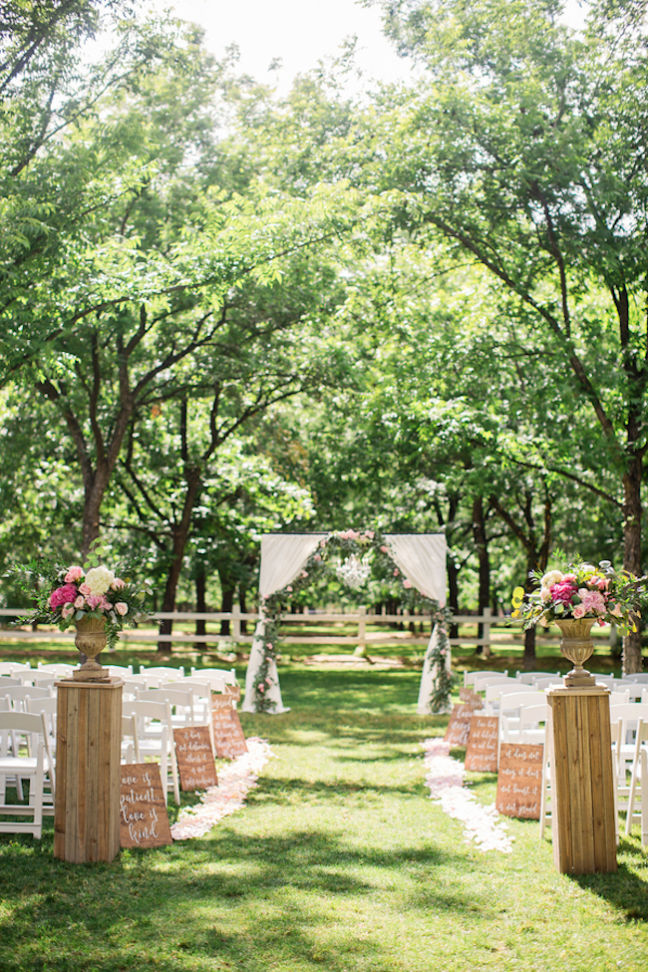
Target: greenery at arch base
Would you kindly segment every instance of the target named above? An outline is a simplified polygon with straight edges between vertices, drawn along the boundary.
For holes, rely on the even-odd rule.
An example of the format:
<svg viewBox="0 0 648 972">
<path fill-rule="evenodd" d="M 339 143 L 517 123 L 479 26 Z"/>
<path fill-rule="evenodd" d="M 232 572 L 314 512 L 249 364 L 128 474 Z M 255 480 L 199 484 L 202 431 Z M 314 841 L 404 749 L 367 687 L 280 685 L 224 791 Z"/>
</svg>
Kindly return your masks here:
<svg viewBox="0 0 648 972">
<path fill-rule="evenodd" d="M 446 712 L 455 677 L 448 666 L 450 647 L 448 637 L 448 629 L 451 619 L 451 611 L 417 590 L 395 564 L 387 542 L 380 533 L 369 530 L 362 532 L 348 530 L 331 532 L 321 539 L 316 550 L 309 557 L 297 576 L 291 583 L 269 595 L 261 597 L 260 619 L 263 623 L 262 646 L 262 659 L 253 683 L 254 701 L 258 712 L 272 711 L 277 704 L 267 696 L 273 684 L 270 669 L 271 662 L 276 660 L 282 617 L 287 611 L 290 600 L 303 588 L 311 584 L 324 572 L 331 569 L 330 564 L 335 554 L 347 557 L 354 555 L 360 559 L 370 554 L 372 559 L 372 574 L 392 580 L 401 580 L 401 602 L 408 608 L 419 608 L 430 616 L 437 627 L 438 635 L 429 657 L 434 673 L 429 702 L 432 712 Z"/>
</svg>

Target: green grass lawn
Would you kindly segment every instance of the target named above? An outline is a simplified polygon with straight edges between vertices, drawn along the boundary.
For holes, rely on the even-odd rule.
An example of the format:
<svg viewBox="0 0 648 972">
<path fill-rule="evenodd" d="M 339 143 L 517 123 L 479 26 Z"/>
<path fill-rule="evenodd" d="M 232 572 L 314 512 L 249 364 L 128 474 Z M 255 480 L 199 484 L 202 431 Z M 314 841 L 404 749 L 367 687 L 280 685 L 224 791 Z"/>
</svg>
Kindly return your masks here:
<svg viewBox="0 0 648 972">
<path fill-rule="evenodd" d="M 645 970 L 648 963 L 648 858 L 637 838 L 621 841 L 618 874 L 573 878 L 556 873 L 549 841 L 539 843 L 537 822 L 509 821 L 513 853 L 481 852 L 464 842 L 461 824 L 448 818 L 427 796 L 420 743 L 426 736 L 442 733 L 446 719 L 415 715 L 419 674 L 409 670 L 306 670 L 296 667 L 281 670 L 282 695 L 291 712 L 278 716 L 242 716 L 245 732 L 269 739 L 275 753 L 243 810 L 227 818 L 207 836 L 153 851 L 124 851 L 112 864 L 74 865 L 53 860 L 51 820 L 40 843 L 29 837 L 0 836 L 0 970 L 82 972 L 127 970 L 281 972 L 423 972 L 455 970 Z M 495 777 L 487 774 L 470 776 L 473 791 L 485 804 L 494 801 Z"/>
</svg>

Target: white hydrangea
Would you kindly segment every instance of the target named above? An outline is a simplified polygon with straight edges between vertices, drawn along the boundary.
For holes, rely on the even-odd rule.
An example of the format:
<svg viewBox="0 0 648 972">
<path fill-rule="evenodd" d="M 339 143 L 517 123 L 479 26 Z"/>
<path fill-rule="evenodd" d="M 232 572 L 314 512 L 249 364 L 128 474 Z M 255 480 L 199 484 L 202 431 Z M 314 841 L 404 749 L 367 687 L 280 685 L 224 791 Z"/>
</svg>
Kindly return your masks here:
<svg viewBox="0 0 648 972">
<path fill-rule="evenodd" d="M 91 595 L 99 596 L 106 593 L 115 579 L 114 573 L 108 568 L 102 565 L 90 569 L 87 573 L 85 579 L 85 583 L 90 590 Z"/>
</svg>

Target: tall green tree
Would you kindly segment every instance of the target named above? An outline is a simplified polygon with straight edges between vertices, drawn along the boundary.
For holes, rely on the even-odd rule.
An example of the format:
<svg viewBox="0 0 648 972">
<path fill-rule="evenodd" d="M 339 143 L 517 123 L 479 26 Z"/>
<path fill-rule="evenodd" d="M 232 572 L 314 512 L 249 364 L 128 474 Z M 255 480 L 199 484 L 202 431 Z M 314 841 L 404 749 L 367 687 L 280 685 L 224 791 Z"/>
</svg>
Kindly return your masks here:
<svg viewBox="0 0 648 972">
<path fill-rule="evenodd" d="M 412 230 L 432 226 L 448 243 L 486 268 L 519 305 L 519 319 L 569 378 L 574 394 L 587 403 L 598 425 L 601 453 L 616 473 L 618 498 L 623 506 L 624 567 L 641 574 L 643 505 L 642 484 L 648 437 L 646 428 L 648 349 L 645 322 L 648 288 L 645 261 L 648 190 L 646 158 L 648 46 L 645 2 L 593 0 L 582 5 L 586 20 L 581 30 L 566 25 L 564 4 L 553 0 L 396 0 L 384 4 L 388 31 L 401 49 L 424 65 L 425 81 L 396 107 L 386 106 L 381 136 L 389 161 L 375 166 L 375 185 L 401 192 L 396 218 Z M 625 639 L 624 668 L 627 673 L 641 669 L 640 639 L 636 634 Z"/>
</svg>

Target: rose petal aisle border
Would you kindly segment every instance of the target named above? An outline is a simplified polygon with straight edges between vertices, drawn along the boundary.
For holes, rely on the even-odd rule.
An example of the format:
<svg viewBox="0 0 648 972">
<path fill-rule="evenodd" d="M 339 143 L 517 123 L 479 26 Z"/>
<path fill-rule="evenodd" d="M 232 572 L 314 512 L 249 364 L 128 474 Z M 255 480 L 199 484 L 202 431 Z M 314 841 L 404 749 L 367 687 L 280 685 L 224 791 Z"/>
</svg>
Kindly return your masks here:
<svg viewBox="0 0 648 972">
<path fill-rule="evenodd" d="M 485 806 L 478 801 L 474 795 L 463 787 L 464 769 L 463 763 L 449 756 L 450 744 L 441 739 L 431 738 L 423 741 L 426 782 L 430 790 L 430 798 L 439 803 L 445 813 L 463 823 L 466 840 L 473 840 L 481 851 L 496 850 L 509 854 L 512 849 L 512 840 L 506 832 L 506 825 L 499 817 L 494 805 Z"/>
<path fill-rule="evenodd" d="M 218 771 L 219 782 L 217 786 L 208 788 L 202 795 L 200 804 L 182 809 L 176 823 L 170 828 L 174 841 L 202 836 L 210 830 L 224 817 L 235 812 L 243 806 L 248 792 L 257 785 L 257 778 L 264 766 L 274 755 L 267 741 L 254 736 L 246 740 L 248 752 L 238 757 L 230 764 Z"/>
</svg>

